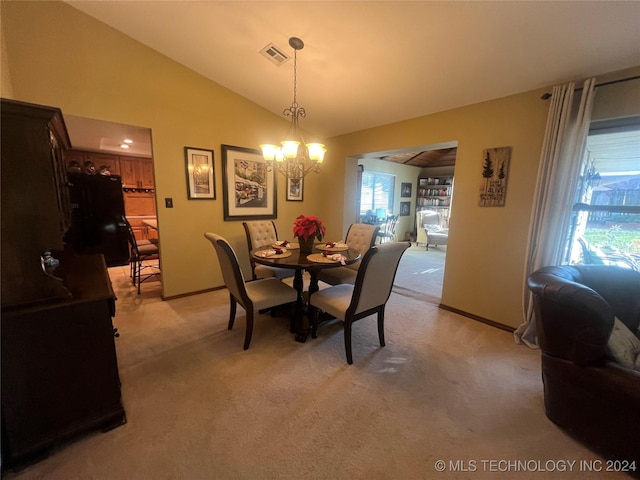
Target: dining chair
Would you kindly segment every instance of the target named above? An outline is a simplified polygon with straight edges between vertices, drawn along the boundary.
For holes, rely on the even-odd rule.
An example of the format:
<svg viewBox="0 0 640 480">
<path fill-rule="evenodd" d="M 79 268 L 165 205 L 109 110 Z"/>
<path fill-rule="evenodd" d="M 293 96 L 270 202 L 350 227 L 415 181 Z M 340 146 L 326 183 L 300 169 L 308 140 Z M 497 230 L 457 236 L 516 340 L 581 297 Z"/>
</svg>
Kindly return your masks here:
<svg viewBox="0 0 640 480">
<path fill-rule="evenodd" d="M 381 243 L 388 242 L 396 242 L 396 226 L 398 221 L 399 215 L 391 215 L 387 217 L 386 223 L 382 225 L 377 235 Z"/>
<path fill-rule="evenodd" d="M 344 322 L 344 340 L 347 362 L 352 365 L 352 325 L 355 321 L 377 313 L 378 334 L 380 345 L 385 347 L 384 330 L 384 319 L 385 307 L 390 295 L 399 262 L 403 254 L 410 246 L 410 242 L 390 242 L 384 244 L 371 247 L 366 253 L 357 274 L 355 285 L 347 284 L 340 284 L 318 291 L 309 297 L 309 302 L 312 307 L 312 338 L 316 338 L 320 311 L 324 312 Z"/>
<path fill-rule="evenodd" d="M 135 236 L 133 229 L 126 217 L 122 217 L 127 229 L 127 234 L 130 252 L 130 274 L 134 286 L 137 286 L 137 293 L 141 294 L 141 283 L 151 278 L 158 277 L 161 273 L 159 268 L 159 247 L 157 243 L 152 243 L 148 241 L 138 241 Z M 157 259 L 158 263 L 150 264 L 147 261 Z M 151 273 L 147 273 L 143 274 L 142 271 L 151 270 Z"/>
<path fill-rule="evenodd" d="M 345 242 L 349 247 L 358 251 L 364 256 L 365 252 L 374 245 L 378 233 L 379 227 L 375 225 L 359 223 L 350 225 Z M 335 285 L 343 283 L 354 284 L 359 269 L 362 262 L 358 261 L 356 263 L 340 267 L 325 269 L 319 272 L 317 279 L 331 285 Z"/>
<path fill-rule="evenodd" d="M 257 247 L 265 245 L 271 245 L 278 241 L 277 230 L 273 221 L 251 221 L 242 223 L 245 230 L 249 252 Z M 250 254 L 250 260 L 252 271 L 253 279 L 274 277 L 280 280 L 286 278 L 294 276 L 294 270 L 285 268 L 267 266 L 256 263 Z"/>
<path fill-rule="evenodd" d="M 298 295 L 295 289 L 283 283 L 275 277 L 266 278 L 245 282 L 236 254 L 230 244 L 222 237 L 216 234 L 207 232 L 203 235 L 211 242 L 217 254 L 224 281 L 230 295 L 230 313 L 228 325 L 228 331 L 233 328 L 236 312 L 237 303 L 246 310 L 246 327 L 244 345 L 244 350 L 248 349 L 251 341 L 255 314 L 260 311 L 278 306 L 295 304 Z M 293 308 L 290 308 L 290 322 L 293 326 Z"/>
</svg>

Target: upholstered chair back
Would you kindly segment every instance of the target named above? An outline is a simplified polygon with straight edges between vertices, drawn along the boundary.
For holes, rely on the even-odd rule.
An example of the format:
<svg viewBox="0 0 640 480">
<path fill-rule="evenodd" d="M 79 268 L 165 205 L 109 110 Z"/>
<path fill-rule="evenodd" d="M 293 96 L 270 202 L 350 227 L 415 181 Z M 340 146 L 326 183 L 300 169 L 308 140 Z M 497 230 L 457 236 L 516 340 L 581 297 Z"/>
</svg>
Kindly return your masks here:
<svg viewBox="0 0 640 480">
<path fill-rule="evenodd" d="M 255 221 L 243 222 L 243 226 L 246 234 L 248 249 L 250 251 L 265 245 L 273 245 L 278 239 L 276 227 L 273 221 L 264 220 L 262 221 Z M 253 279 L 273 277 L 281 279 L 293 276 L 295 272 L 293 269 L 274 267 L 257 264 L 250 254 L 250 260 L 252 271 Z"/>
<path fill-rule="evenodd" d="M 222 237 L 213 233 L 205 233 L 205 236 L 213 245 L 217 255 L 225 284 L 231 295 L 240 301 L 246 298 L 245 281 L 236 255 L 230 244 Z"/>
<path fill-rule="evenodd" d="M 374 245 L 379 228 L 379 227 L 375 225 L 355 223 L 351 225 L 347 233 L 346 243 L 352 248 L 358 250 L 363 255 Z M 357 262 L 346 267 L 356 271 L 359 269 L 362 262 Z"/>
<path fill-rule="evenodd" d="M 276 228 L 273 221 L 265 220 L 261 221 L 255 221 L 243 222 L 248 242 L 252 249 L 262 245 L 270 245 L 278 240 Z"/>
<path fill-rule="evenodd" d="M 417 213 L 417 224 L 419 228 L 426 227 L 430 225 L 435 225 L 440 226 L 440 215 L 437 211 L 431 210 L 423 210 L 418 212 Z"/>
<path fill-rule="evenodd" d="M 389 298 L 399 263 L 403 254 L 410 246 L 410 242 L 390 242 L 378 245 L 373 249 L 369 250 L 362 261 L 362 266 L 358 273 L 354 290 L 354 294 L 349 309 L 353 311 L 353 316 L 385 304 Z"/>
<path fill-rule="evenodd" d="M 539 345 L 543 353 L 559 358 L 567 359 L 579 365 L 599 364 L 607 354 L 607 342 L 614 327 L 614 318 L 618 318 L 633 333 L 640 327 L 640 272 L 628 268 L 604 265 L 558 265 L 543 267 L 531 274 L 527 280 L 528 288 L 532 291 Z"/>
</svg>

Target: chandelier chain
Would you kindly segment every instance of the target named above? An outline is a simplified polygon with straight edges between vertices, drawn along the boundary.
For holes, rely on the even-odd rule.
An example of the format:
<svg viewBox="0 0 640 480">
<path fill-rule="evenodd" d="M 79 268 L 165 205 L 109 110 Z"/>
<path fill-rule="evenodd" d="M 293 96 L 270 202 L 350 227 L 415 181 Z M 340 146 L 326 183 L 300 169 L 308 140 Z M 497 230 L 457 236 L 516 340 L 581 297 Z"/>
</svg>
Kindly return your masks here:
<svg viewBox="0 0 640 480">
<path fill-rule="evenodd" d="M 293 99 L 293 105 L 297 107 L 297 50 L 294 50 L 294 85 L 293 94 L 294 92 Z"/>
<path fill-rule="evenodd" d="M 299 106 L 297 102 L 297 51 L 304 47 L 303 41 L 293 36 L 289 41 L 290 46 L 294 49 L 293 84 L 293 101 L 290 107 L 284 109 L 283 116 L 292 118 L 285 142 L 281 142 L 282 147 L 270 144 L 262 144 L 263 157 L 267 163 L 267 172 L 276 170 L 289 179 L 301 179 L 311 172 L 320 173 L 321 167 L 326 149 L 321 143 L 305 143 L 299 124 L 299 118 L 306 118 L 306 112 L 304 108 Z"/>
</svg>

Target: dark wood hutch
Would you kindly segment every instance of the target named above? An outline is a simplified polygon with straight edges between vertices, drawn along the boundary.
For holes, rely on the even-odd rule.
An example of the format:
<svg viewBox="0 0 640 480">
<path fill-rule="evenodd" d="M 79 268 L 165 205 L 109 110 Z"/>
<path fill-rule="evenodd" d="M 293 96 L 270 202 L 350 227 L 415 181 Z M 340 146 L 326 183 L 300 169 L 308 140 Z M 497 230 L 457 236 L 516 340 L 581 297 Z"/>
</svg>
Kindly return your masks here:
<svg viewBox="0 0 640 480">
<path fill-rule="evenodd" d="M 112 319 L 115 314 L 115 298 L 102 255 L 79 255 L 64 246 L 63 238 L 72 218 L 63 152 L 71 146 L 61 112 L 55 108 L 1 99 L 1 180 L 2 290 L 1 343 L 2 469 L 9 468 L 40 457 L 55 444 L 92 429 L 106 430 L 125 423 L 125 414 L 122 404 Z"/>
</svg>

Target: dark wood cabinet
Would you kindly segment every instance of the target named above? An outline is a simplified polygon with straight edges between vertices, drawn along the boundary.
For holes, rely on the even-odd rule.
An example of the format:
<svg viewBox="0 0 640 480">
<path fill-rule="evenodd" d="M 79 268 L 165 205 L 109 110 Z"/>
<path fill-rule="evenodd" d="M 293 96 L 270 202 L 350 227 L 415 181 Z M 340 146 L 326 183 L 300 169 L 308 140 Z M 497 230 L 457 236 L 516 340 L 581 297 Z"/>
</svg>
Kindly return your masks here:
<svg viewBox="0 0 640 480">
<path fill-rule="evenodd" d="M 107 429 L 125 422 L 121 398 L 112 319 L 115 314 L 115 299 L 103 255 L 80 255 L 64 244 L 64 236 L 71 222 L 71 207 L 63 152 L 70 144 L 60 109 L 1 99 L 2 160 L 1 164 L 2 208 L 2 285 L 1 344 L 2 468 L 14 466 L 38 456 L 55 444 L 90 429 Z"/>
<path fill-rule="evenodd" d="M 44 272 L 41 262 L 42 254 L 47 251 L 63 251 L 63 236 L 71 221 L 71 211 L 62 151 L 69 146 L 69 140 L 60 109 L 2 99 L 1 107 L 1 194 L 2 246 L 1 301 L 3 307 L 35 302 L 44 302 L 67 297 L 68 293 L 60 281 Z"/>
<path fill-rule="evenodd" d="M 121 401 L 120 382 L 117 364 L 112 319 L 115 313 L 115 300 L 103 257 L 99 255 L 73 255 L 65 259 L 61 274 L 73 297 L 68 300 L 3 312 L 1 322 L 2 333 L 1 342 L 2 377 L 3 463 L 12 466 L 39 457 L 55 444 L 91 429 L 106 430 L 125 423 L 125 414 Z"/>
</svg>

